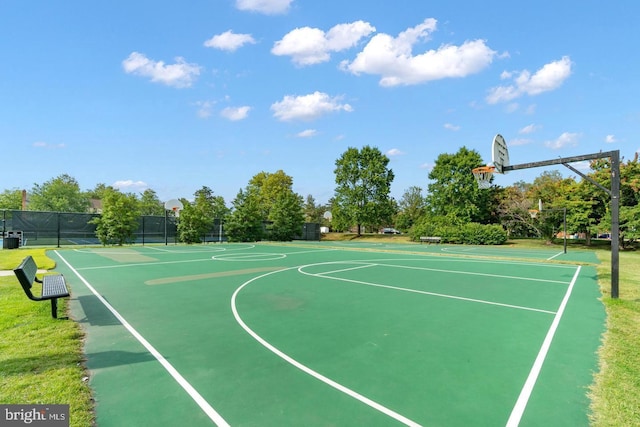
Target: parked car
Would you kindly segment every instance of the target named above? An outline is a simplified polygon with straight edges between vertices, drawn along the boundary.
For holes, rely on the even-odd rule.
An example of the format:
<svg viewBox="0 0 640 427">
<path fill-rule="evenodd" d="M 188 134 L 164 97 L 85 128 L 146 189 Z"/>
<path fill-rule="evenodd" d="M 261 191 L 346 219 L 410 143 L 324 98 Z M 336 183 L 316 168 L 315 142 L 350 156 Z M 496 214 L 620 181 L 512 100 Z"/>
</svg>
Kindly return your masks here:
<svg viewBox="0 0 640 427">
<path fill-rule="evenodd" d="M 402 233 L 398 230 L 394 228 L 383 228 L 381 232 L 383 234 L 400 234 Z"/>
</svg>

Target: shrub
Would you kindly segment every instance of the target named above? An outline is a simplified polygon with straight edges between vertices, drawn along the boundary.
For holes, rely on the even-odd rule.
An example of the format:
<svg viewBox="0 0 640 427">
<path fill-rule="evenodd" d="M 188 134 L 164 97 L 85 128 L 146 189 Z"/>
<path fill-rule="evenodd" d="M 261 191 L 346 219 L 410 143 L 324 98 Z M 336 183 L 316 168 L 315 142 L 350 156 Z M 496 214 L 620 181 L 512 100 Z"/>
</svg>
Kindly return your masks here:
<svg viewBox="0 0 640 427">
<path fill-rule="evenodd" d="M 486 225 L 476 223 L 456 224 L 451 224 L 446 222 L 446 218 L 439 217 L 435 218 L 427 218 L 425 217 L 410 230 L 410 235 L 413 241 L 418 241 L 421 236 L 437 236 L 442 238 L 442 243 L 464 244 L 485 245 L 497 245 L 504 244 L 507 240 L 507 232 L 498 224 Z"/>
</svg>

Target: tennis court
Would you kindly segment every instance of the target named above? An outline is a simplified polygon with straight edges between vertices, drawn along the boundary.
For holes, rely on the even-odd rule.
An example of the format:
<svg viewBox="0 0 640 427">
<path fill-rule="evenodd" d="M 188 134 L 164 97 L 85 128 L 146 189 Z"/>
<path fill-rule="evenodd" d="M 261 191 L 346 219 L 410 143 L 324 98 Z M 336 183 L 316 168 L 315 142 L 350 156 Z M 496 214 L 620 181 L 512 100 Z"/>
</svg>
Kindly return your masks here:
<svg viewBox="0 0 640 427">
<path fill-rule="evenodd" d="M 390 425 L 460 426 L 477 425 L 588 425 L 588 389 L 597 366 L 596 353 L 604 326 L 604 311 L 599 296 L 593 257 L 589 252 L 562 254 L 542 251 L 510 252 L 508 248 L 459 247 L 443 245 L 314 243 L 289 244 L 215 244 L 192 246 L 168 245 L 109 248 L 64 249 L 51 253 L 72 289 L 71 314 L 87 331 L 85 352 L 97 406 L 97 419 L 100 426 L 145 425 L 321 426 Z"/>
</svg>

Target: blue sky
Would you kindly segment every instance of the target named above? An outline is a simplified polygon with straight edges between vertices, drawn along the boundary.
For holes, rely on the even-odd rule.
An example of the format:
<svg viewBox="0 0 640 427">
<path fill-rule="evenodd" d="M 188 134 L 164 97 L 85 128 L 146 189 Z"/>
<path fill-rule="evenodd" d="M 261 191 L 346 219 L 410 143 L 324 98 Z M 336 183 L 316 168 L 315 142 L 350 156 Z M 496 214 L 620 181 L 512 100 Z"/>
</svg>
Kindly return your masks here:
<svg viewBox="0 0 640 427">
<path fill-rule="evenodd" d="M 440 153 L 455 153 L 463 146 L 477 150 L 488 164 L 491 160 L 491 141 L 497 132 L 505 136 L 512 165 L 617 149 L 627 159 L 640 150 L 640 81 L 637 68 L 640 4 L 635 1 L 547 1 L 523 2 L 488 0 L 483 2 L 411 0 L 380 1 L 286 0 L 101 1 L 4 0 L 0 9 L 0 189 L 28 189 L 65 173 L 75 178 L 84 191 L 102 182 L 137 194 L 151 187 L 162 200 L 191 196 L 205 184 L 229 203 L 256 173 L 282 170 L 293 178 L 295 192 L 324 204 L 333 195 L 335 162 L 348 147 L 375 146 L 385 153 L 395 174 L 391 195 L 399 199 L 409 186 L 428 187 L 428 173 Z M 531 181 L 545 169 L 531 169 L 497 177 L 495 183 L 505 186 L 520 180 Z M 559 166 L 565 176 L 573 173 Z"/>
</svg>

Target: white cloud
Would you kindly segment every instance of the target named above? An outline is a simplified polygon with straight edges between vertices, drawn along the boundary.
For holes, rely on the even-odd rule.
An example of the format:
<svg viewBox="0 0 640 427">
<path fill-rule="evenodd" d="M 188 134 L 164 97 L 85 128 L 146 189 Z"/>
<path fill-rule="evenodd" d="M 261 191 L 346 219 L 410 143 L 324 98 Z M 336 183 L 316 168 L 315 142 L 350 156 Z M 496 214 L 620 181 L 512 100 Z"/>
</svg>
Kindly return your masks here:
<svg viewBox="0 0 640 427">
<path fill-rule="evenodd" d="M 233 52 L 247 43 L 254 44 L 257 43 L 250 34 L 235 34 L 230 30 L 221 34 L 213 36 L 212 38 L 205 41 L 203 46 Z"/>
<path fill-rule="evenodd" d="M 122 63 L 124 69 L 127 74 L 132 74 L 150 78 L 152 81 L 179 88 L 190 87 L 200 73 L 200 68 L 198 65 L 185 62 L 184 58 L 179 57 L 175 58 L 176 63 L 167 65 L 162 61 L 156 61 L 149 59 L 143 54 L 137 52 L 133 52 Z"/>
<path fill-rule="evenodd" d="M 341 97 L 330 97 L 328 94 L 317 91 L 311 94 L 300 96 L 285 96 L 282 101 L 276 102 L 271 105 L 271 110 L 274 111 L 274 116 L 282 121 L 299 120 L 314 120 L 325 114 L 340 111 L 345 111 L 350 112 L 354 110 L 350 105 L 341 103 Z"/>
<path fill-rule="evenodd" d="M 237 121 L 242 120 L 248 117 L 248 114 L 252 107 L 246 106 L 242 106 L 240 107 L 226 107 L 221 111 L 220 115 L 225 118 L 232 121 Z"/>
<path fill-rule="evenodd" d="M 616 137 L 613 135 L 607 135 L 605 138 L 605 142 L 610 144 L 612 143 L 616 143 L 617 141 Z"/>
<path fill-rule="evenodd" d="M 331 52 L 336 52 L 348 49 L 356 45 L 360 39 L 367 36 L 376 30 L 369 23 L 362 21 L 357 21 L 352 23 L 336 25 L 326 33 L 318 28 L 304 27 L 295 29 L 286 34 L 282 39 L 274 43 L 271 53 L 278 56 L 291 56 L 294 63 L 301 66 L 310 65 L 329 61 Z"/>
<path fill-rule="evenodd" d="M 450 45 L 442 45 L 436 50 L 429 50 L 421 54 L 413 55 L 412 50 L 416 43 L 429 39 L 431 34 L 436 30 L 437 22 L 434 18 L 427 18 L 420 24 L 401 33 L 395 38 L 387 34 L 381 33 L 375 35 L 352 62 L 342 61 L 341 68 L 356 75 L 363 73 L 381 75 L 380 86 L 412 85 L 447 78 L 462 77 L 479 72 L 490 64 L 496 53 L 487 46 L 483 40 L 467 41 L 460 46 Z"/>
<path fill-rule="evenodd" d="M 209 101 L 199 101 L 195 102 L 195 104 L 198 108 L 197 115 L 201 118 L 206 118 L 210 117 L 212 113 L 212 109 L 215 102 Z"/>
<path fill-rule="evenodd" d="M 288 11 L 293 0 L 236 0 L 236 8 L 240 10 L 262 13 L 268 15 L 283 14 Z"/>
<path fill-rule="evenodd" d="M 491 88 L 489 94 L 486 98 L 487 103 L 494 104 L 501 102 L 506 102 L 525 95 L 533 96 L 559 88 L 571 73 L 572 62 L 568 56 L 564 56 L 562 59 L 546 64 L 532 75 L 528 70 L 521 71 L 516 73 L 512 72 L 503 72 L 500 79 L 513 79 L 513 84 Z"/>
<path fill-rule="evenodd" d="M 120 180 L 115 182 L 112 186 L 117 189 L 126 192 L 142 192 L 148 188 L 148 184 L 143 181 L 124 180 Z"/>
<path fill-rule="evenodd" d="M 589 161 L 581 161 L 579 162 L 573 163 L 572 166 L 577 169 L 582 171 L 589 172 L 591 169 L 591 162 Z"/>
<path fill-rule="evenodd" d="M 432 170 L 435 165 L 436 164 L 426 162 L 428 163 L 424 163 L 419 166 L 420 169 L 425 169 Z"/>
<path fill-rule="evenodd" d="M 313 129 L 308 129 L 303 131 L 302 131 L 295 135 L 298 137 L 301 138 L 307 138 L 316 136 L 318 134 L 317 130 Z"/>
<path fill-rule="evenodd" d="M 391 157 L 403 155 L 406 153 L 396 148 L 394 148 L 389 150 L 386 153 L 387 156 Z"/>
<path fill-rule="evenodd" d="M 511 140 L 510 140 L 508 144 L 510 146 L 520 146 L 529 144 L 533 141 L 532 140 L 524 138 L 516 138 Z"/>
<path fill-rule="evenodd" d="M 568 146 L 577 146 L 580 134 L 575 133 L 563 132 L 557 139 L 544 142 L 546 146 L 552 149 L 559 149 Z"/>
<path fill-rule="evenodd" d="M 453 131 L 457 131 L 462 127 L 448 123 L 443 124 L 444 128 Z"/>
<path fill-rule="evenodd" d="M 33 143 L 33 146 L 38 148 L 55 149 L 62 149 L 66 147 L 67 146 L 63 143 L 56 144 L 52 144 L 42 141 L 37 141 Z"/>
<path fill-rule="evenodd" d="M 538 130 L 540 127 L 536 125 L 532 124 L 531 124 L 529 125 L 528 125 L 519 130 L 518 134 L 530 134 Z"/>
</svg>

